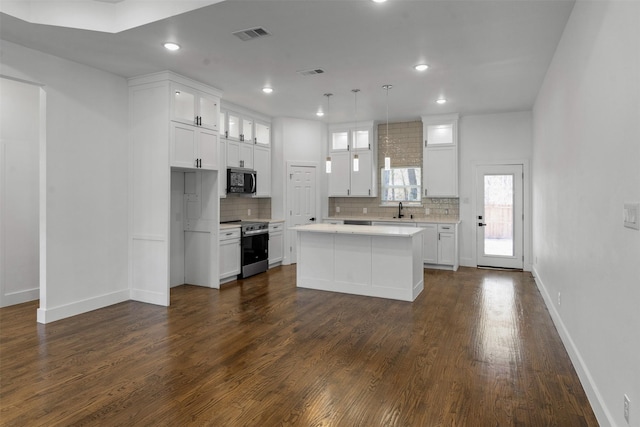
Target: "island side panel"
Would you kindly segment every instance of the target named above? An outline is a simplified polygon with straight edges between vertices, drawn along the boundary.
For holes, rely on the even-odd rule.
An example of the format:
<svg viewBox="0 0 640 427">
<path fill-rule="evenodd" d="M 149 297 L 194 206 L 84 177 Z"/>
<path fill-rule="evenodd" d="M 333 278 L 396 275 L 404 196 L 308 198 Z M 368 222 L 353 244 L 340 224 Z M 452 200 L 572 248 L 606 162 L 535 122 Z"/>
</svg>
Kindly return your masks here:
<svg viewBox="0 0 640 427">
<path fill-rule="evenodd" d="M 414 270 L 413 266 L 412 241 L 412 237 L 396 237 L 374 236 L 372 246 L 372 285 L 373 293 L 378 296 L 409 301 L 413 301 L 413 276 Z"/>
<path fill-rule="evenodd" d="M 333 288 L 334 274 L 334 234 L 303 232 L 297 232 L 297 286 L 308 288 L 329 290 Z"/>
<path fill-rule="evenodd" d="M 372 237 L 364 235 L 342 234 L 335 234 L 335 258 L 334 256 L 335 273 L 334 277 L 335 283 L 335 291 L 368 295 L 375 295 L 371 288 L 372 272 L 372 257 L 371 253 Z"/>
<path fill-rule="evenodd" d="M 421 293 L 424 288 L 424 275 L 426 271 L 424 268 L 423 260 L 424 258 L 423 254 L 424 246 L 424 233 L 422 233 L 413 236 L 412 240 L 413 268 L 413 283 L 412 302 Z"/>
</svg>

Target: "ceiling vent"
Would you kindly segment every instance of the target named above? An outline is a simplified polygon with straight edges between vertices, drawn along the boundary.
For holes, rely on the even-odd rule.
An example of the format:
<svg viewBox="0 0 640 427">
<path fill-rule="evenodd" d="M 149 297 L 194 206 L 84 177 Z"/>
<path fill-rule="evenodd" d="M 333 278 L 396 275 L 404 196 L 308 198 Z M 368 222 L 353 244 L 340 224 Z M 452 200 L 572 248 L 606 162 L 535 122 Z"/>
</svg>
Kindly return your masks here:
<svg viewBox="0 0 640 427">
<path fill-rule="evenodd" d="M 314 69 L 304 70 L 298 71 L 296 72 L 303 76 L 308 76 L 325 73 L 325 70 L 324 70 L 320 68 L 316 68 Z"/>
<path fill-rule="evenodd" d="M 238 31 L 232 34 L 244 41 L 252 40 L 258 38 L 266 36 L 271 35 L 267 30 L 261 27 L 254 28 Z"/>
</svg>

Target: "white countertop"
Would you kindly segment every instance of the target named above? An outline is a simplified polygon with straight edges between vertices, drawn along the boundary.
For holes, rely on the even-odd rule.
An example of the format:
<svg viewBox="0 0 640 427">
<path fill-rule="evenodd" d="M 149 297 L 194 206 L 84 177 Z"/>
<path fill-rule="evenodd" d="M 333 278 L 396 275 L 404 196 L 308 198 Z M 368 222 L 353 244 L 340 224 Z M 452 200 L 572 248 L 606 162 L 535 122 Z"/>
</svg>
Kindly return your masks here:
<svg viewBox="0 0 640 427">
<path fill-rule="evenodd" d="M 388 222 L 409 223 L 413 224 L 422 223 L 453 224 L 460 224 L 460 219 L 442 218 L 430 218 L 426 217 L 416 218 L 401 218 L 377 217 L 362 215 L 364 216 L 350 216 L 352 217 L 340 216 L 324 217 L 323 220 L 356 220 L 360 221 L 383 222 Z"/>
<path fill-rule="evenodd" d="M 229 229 L 238 228 L 242 225 L 239 221 L 234 223 L 223 223 L 219 224 L 219 229 L 222 230 Z M 245 221 L 255 221 L 259 222 L 278 223 L 284 223 L 284 219 L 268 219 L 256 218 L 258 219 L 244 220 Z"/>
<path fill-rule="evenodd" d="M 290 228 L 292 230 L 319 233 L 357 234 L 362 235 L 390 236 L 409 237 L 422 232 L 424 229 L 419 227 L 385 226 L 351 225 L 329 224 L 311 224 L 309 225 L 298 226 Z"/>
</svg>

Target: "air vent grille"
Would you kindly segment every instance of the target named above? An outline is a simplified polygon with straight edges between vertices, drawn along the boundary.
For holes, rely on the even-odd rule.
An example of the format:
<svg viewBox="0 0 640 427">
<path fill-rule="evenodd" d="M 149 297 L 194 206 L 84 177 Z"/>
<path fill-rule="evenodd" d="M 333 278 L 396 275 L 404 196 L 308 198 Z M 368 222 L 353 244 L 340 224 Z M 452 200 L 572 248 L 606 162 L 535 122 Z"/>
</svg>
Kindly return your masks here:
<svg viewBox="0 0 640 427">
<path fill-rule="evenodd" d="M 299 74 L 303 76 L 308 76 L 325 73 L 325 70 L 324 70 L 320 68 L 316 68 L 314 69 L 304 70 L 298 71 Z"/>
<path fill-rule="evenodd" d="M 232 34 L 244 41 L 252 40 L 258 38 L 271 35 L 267 30 L 261 27 L 257 27 L 248 29 L 235 32 Z"/>
</svg>

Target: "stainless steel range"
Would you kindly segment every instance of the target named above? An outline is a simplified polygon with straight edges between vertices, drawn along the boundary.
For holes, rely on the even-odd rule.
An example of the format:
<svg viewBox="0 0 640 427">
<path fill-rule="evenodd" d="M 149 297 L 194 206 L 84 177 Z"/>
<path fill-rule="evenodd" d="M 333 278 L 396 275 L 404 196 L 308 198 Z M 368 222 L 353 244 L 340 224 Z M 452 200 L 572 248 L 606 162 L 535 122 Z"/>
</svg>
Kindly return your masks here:
<svg viewBox="0 0 640 427">
<path fill-rule="evenodd" d="M 268 230 L 269 226 L 267 222 L 263 222 L 241 221 L 241 274 L 237 277 L 244 278 L 266 271 L 269 265 L 268 248 L 269 235 Z"/>
</svg>

